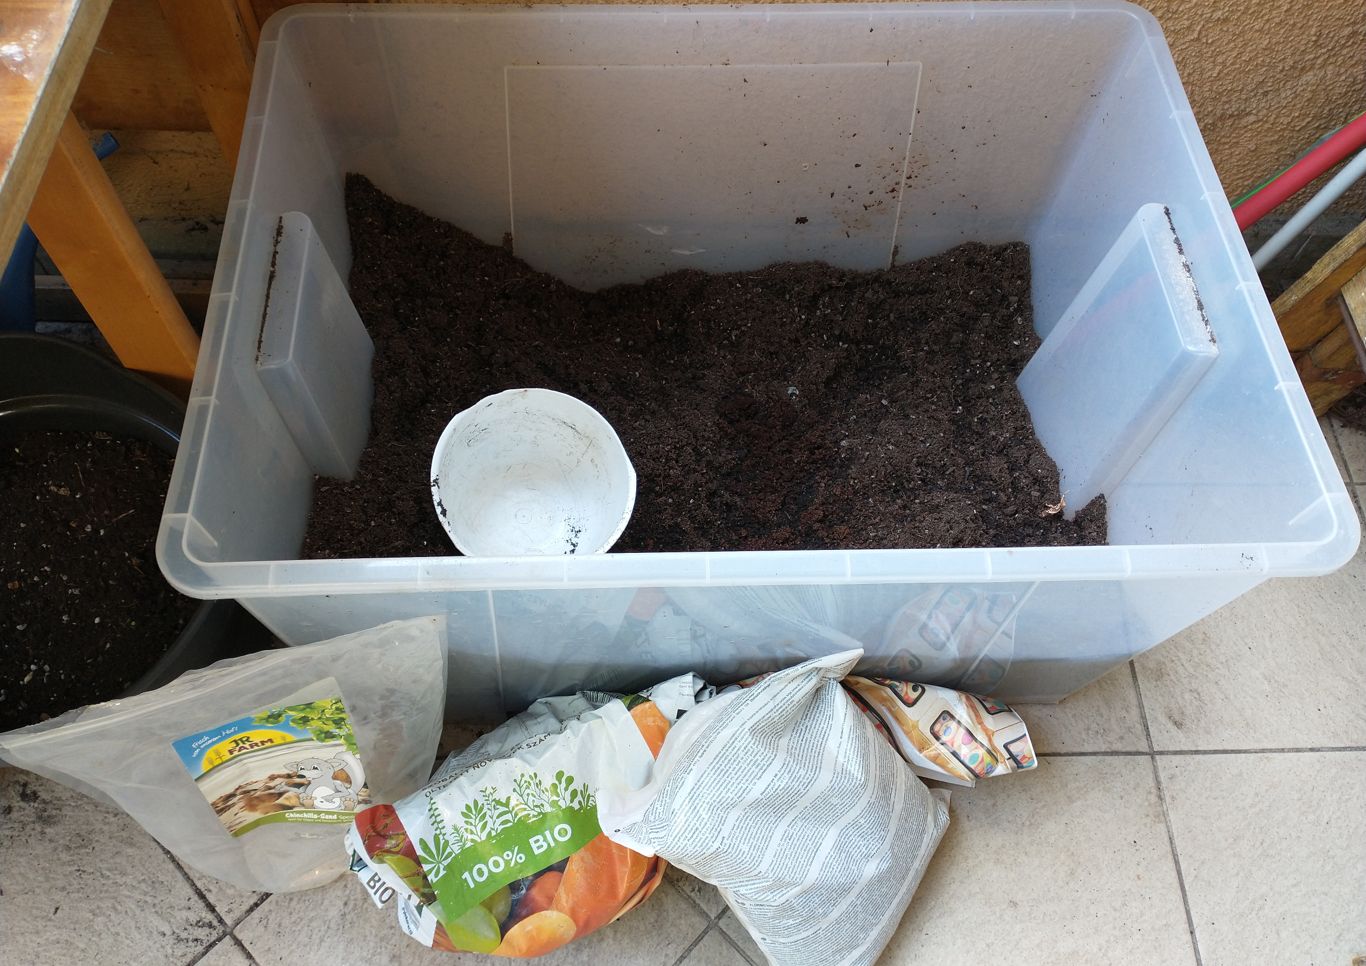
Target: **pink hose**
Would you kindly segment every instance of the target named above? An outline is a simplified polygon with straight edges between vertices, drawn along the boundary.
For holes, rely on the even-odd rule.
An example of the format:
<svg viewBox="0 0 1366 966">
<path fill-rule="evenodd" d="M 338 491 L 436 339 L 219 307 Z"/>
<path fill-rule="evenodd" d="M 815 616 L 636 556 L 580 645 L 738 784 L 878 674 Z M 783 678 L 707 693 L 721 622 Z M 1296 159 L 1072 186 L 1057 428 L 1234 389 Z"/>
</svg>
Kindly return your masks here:
<svg viewBox="0 0 1366 966">
<path fill-rule="evenodd" d="M 1259 191 L 1233 209 L 1239 229 L 1245 229 L 1257 223 L 1271 211 L 1315 179 L 1366 144 L 1366 114 L 1363 114 L 1332 135 Z"/>
</svg>

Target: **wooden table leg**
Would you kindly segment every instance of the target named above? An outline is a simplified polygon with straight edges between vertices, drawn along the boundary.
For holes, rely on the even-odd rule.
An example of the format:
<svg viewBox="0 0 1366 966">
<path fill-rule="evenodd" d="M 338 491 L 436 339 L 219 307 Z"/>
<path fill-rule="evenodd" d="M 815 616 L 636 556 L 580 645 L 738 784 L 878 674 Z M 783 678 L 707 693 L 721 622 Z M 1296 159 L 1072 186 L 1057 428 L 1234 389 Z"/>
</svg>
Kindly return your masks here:
<svg viewBox="0 0 1366 966">
<path fill-rule="evenodd" d="M 28 221 L 51 258 L 126 368 L 146 374 L 181 395 L 188 394 L 200 342 L 100 164 L 75 116 L 68 113 L 31 207 Z"/>
<path fill-rule="evenodd" d="M 161 6 L 176 43 L 184 57 L 213 131 L 230 165 L 236 166 L 250 91 L 258 27 L 248 5 L 246 15 L 238 0 L 161 0 Z"/>
</svg>

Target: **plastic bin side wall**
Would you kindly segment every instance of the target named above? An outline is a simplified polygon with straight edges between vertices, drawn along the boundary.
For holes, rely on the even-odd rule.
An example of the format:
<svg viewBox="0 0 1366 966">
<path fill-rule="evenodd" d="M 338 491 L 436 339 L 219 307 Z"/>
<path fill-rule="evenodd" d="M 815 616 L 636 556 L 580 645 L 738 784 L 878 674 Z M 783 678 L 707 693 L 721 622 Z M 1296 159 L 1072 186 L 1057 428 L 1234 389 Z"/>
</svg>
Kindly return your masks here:
<svg viewBox="0 0 1366 966">
<path fill-rule="evenodd" d="M 292 557 L 298 553 L 312 500 L 313 474 L 256 373 L 277 218 L 289 210 L 307 213 L 340 274 L 349 271 L 350 251 L 341 180 L 344 173 L 333 156 L 327 134 L 293 58 L 278 51 L 278 42 L 265 42 L 257 55 L 265 67 L 254 85 L 231 199 L 187 419 L 187 432 L 173 474 L 157 553 L 171 583 L 190 594 L 220 593 L 224 588 L 273 582 L 269 561 Z"/>
<path fill-rule="evenodd" d="M 1345 500 L 1325 500 L 1324 490 L 1337 489 L 1338 479 L 1257 280 L 1234 229 L 1225 199 L 1174 71 L 1157 56 L 1166 44 L 1150 22 L 1148 38 L 1136 45 L 1097 102 L 1049 208 L 1031 235 L 1035 279 L 1036 327 L 1045 336 L 1136 209 L 1149 202 L 1165 205 L 1183 245 L 1219 349 L 1217 361 L 1108 498 L 1110 543 L 1192 545 L 1267 541 L 1324 544 L 1299 565 L 1311 570 L 1313 557 L 1342 559 L 1355 543 L 1355 515 Z"/>
<path fill-rule="evenodd" d="M 388 619 L 443 613 L 448 615 L 450 663 L 448 714 L 452 719 L 478 721 L 520 711 L 539 696 L 587 687 L 628 692 L 690 669 L 724 681 L 780 667 L 810 656 L 858 646 L 865 648 L 865 671 L 988 692 L 1013 701 L 1055 702 L 1252 588 L 1263 579 L 1257 575 L 1133 582 L 1077 580 L 1031 582 L 673 588 L 639 587 L 591 590 L 421 592 L 250 598 L 241 603 L 288 642 L 301 643 L 352 632 Z"/>
<path fill-rule="evenodd" d="M 924 5 L 924 9 L 847 5 L 796 12 L 786 8 L 584 12 L 564 15 L 403 11 L 345 21 L 300 12 L 279 28 L 344 168 L 364 173 L 392 195 L 497 244 L 512 230 L 519 255 L 588 287 L 634 280 L 720 258 L 732 269 L 817 255 L 854 268 L 884 268 L 895 244 L 902 260 L 935 253 L 963 241 L 1006 242 L 1024 238 L 1050 197 L 1073 142 L 1115 66 L 1142 36 L 1135 21 L 1119 12 L 1085 16 L 1066 6 L 1023 3 L 982 7 Z M 796 137 L 783 142 L 715 111 L 739 112 L 751 97 L 776 113 L 795 105 Z M 843 153 L 882 118 L 897 120 L 901 141 L 860 157 Z M 849 87 L 851 107 L 870 104 L 828 139 L 823 111 Z M 593 257 L 556 263 L 555 248 L 579 250 L 585 235 L 601 242 Z M 689 121 L 663 146 L 653 136 L 679 114 Z M 777 87 L 807 99 L 800 104 L 766 96 Z M 817 69 L 832 70 L 828 82 L 802 86 Z M 749 90 L 727 96 L 717 77 Z"/>
</svg>

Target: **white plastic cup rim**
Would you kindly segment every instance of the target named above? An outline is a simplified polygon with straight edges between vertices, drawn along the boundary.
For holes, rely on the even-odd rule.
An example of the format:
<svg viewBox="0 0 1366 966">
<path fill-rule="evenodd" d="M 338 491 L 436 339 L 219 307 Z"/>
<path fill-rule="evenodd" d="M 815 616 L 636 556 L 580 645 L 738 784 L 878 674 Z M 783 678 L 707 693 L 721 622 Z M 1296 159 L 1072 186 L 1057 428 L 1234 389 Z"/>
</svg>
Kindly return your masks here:
<svg viewBox="0 0 1366 966">
<path fill-rule="evenodd" d="M 438 518 L 457 548 L 466 556 L 497 557 L 606 553 L 623 532 L 635 507 L 636 473 L 615 430 L 601 414 L 579 399 L 553 390 L 530 388 L 509 390 L 491 395 L 453 417 L 443 432 L 432 455 L 430 486 Z"/>
</svg>

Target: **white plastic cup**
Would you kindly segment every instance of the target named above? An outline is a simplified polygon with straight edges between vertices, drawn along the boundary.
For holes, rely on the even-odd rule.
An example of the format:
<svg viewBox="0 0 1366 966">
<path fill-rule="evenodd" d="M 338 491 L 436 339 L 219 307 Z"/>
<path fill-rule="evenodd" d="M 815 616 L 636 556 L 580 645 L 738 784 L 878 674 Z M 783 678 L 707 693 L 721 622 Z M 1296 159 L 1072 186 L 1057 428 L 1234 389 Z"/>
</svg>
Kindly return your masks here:
<svg viewBox="0 0 1366 966">
<path fill-rule="evenodd" d="M 637 475 L 614 429 L 594 408 L 571 396 L 547 389 L 514 389 L 491 395 L 454 417 L 443 432 L 433 454 L 430 484 L 438 517 L 458 549 L 467 556 L 513 556 L 605 553 L 622 534 L 634 509 Z"/>
</svg>

